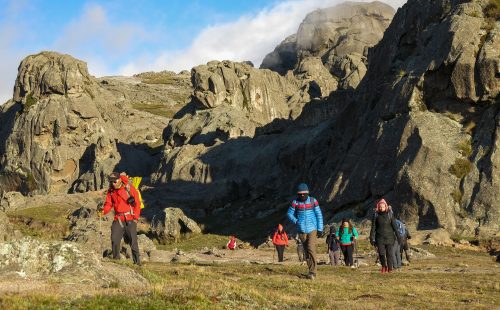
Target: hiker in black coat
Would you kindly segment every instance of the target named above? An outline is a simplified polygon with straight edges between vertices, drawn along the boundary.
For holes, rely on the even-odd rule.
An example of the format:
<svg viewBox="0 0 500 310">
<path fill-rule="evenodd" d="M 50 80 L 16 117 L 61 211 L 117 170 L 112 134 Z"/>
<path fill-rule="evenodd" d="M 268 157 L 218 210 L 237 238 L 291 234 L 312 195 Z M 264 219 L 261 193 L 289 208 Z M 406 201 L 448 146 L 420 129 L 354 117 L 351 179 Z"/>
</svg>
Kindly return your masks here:
<svg viewBox="0 0 500 310">
<path fill-rule="evenodd" d="M 370 238 L 370 242 L 372 245 L 376 245 L 380 259 L 380 262 L 382 266 L 381 273 L 391 272 L 394 265 L 392 253 L 393 253 L 393 246 L 396 240 L 401 244 L 401 238 L 399 235 L 398 229 L 393 215 L 388 212 L 389 208 L 385 200 L 382 199 L 377 203 L 376 214 L 372 223 Z"/>
</svg>

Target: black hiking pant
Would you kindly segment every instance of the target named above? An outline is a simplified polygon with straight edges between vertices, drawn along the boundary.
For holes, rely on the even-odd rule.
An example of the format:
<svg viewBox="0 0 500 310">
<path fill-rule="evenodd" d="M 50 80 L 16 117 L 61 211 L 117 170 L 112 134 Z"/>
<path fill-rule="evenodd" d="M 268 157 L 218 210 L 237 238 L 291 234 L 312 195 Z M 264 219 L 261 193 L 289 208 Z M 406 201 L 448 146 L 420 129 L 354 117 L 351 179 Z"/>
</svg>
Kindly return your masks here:
<svg viewBox="0 0 500 310">
<path fill-rule="evenodd" d="M 350 245 L 341 245 L 341 250 L 343 254 L 344 260 L 346 266 L 352 266 L 353 264 L 353 252 L 354 248 L 352 244 Z"/>
<path fill-rule="evenodd" d="M 393 258 L 393 244 L 387 244 L 377 243 L 377 247 L 380 260 L 382 267 L 387 267 L 391 270 L 392 270 L 394 265 Z"/>
<path fill-rule="evenodd" d="M 407 240 L 405 240 L 401 246 L 400 249 L 401 260 L 403 256 L 403 250 L 405 255 L 406 256 L 406 260 L 407 260 L 409 264 L 410 260 L 409 251 L 409 246 Z"/>
<path fill-rule="evenodd" d="M 120 257 L 121 241 L 124 237 L 125 242 L 130 244 L 132 253 L 133 259 L 134 264 L 140 264 L 140 260 L 138 243 L 137 234 L 137 224 L 133 221 L 125 221 L 120 223 L 119 221 L 115 220 L 112 224 L 111 231 L 112 251 L 113 255 L 113 259 L 119 259 Z"/>
<path fill-rule="evenodd" d="M 275 245 L 278 255 L 278 262 L 283 262 L 284 258 L 284 255 L 285 245 Z"/>
</svg>

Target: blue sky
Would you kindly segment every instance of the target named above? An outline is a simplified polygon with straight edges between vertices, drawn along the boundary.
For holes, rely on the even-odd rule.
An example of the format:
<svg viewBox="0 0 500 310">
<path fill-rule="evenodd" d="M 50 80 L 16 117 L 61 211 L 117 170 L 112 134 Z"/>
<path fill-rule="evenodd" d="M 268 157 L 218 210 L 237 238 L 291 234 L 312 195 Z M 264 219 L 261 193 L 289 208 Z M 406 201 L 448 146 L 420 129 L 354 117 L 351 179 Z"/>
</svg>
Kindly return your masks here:
<svg viewBox="0 0 500 310">
<path fill-rule="evenodd" d="M 295 33 L 301 21 L 307 13 L 317 8 L 333 6 L 342 0 L 210 0 L 206 1 L 156 0 L 109 0 L 105 1 L 51 0 L 0 0 L 0 104 L 11 97 L 18 64 L 25 56 L 44 50 L 53 50 L 71 55 L 88 63 L 90 73 L 96 76 L 111 75 L 128 75 L 151 70 L 157 71 L 166 70 L 179 71 L 215 59 L 250 60 L 259 65 L 263 57 L 288 35 Z M 384 0 L 394 7 L 401 6 L 404 0 Z"/>
</svg>

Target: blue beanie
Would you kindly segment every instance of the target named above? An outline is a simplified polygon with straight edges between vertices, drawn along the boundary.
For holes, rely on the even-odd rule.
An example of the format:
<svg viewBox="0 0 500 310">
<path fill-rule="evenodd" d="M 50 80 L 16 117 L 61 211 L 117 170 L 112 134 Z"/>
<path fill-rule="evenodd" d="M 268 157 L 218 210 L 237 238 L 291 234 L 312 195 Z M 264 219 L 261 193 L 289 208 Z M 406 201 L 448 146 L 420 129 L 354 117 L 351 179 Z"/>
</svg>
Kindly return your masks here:
<svg viewBox="0 0 500 310">
<path fill-rule="evenodd" d="M 309 190 L 307 184 L 303 183 L 302 183 L 298 185 L 297 190 L 298 193 L 302 192 L 306 192 L 309 193 Z"/>
</svg>

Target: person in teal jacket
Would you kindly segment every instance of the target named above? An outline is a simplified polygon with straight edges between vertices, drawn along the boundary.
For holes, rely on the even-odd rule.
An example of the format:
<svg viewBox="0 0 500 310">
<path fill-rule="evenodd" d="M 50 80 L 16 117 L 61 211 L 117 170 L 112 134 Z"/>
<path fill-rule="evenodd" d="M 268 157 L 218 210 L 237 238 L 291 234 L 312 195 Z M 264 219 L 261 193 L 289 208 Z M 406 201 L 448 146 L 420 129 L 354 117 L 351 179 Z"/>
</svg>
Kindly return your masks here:
<svg viewBox="0 0 500 310">
<path fill-rule="evenodd" d="M 303 244 L 309 271 L 308 278 L 313 280 L 316 276 L 317 263 L 316 256 L 316 245 L 317 237 L 322 235 L 323 229 L 323 216 L 318 201 L 313 197 L 309 197 L 309 190 L 307 185 L 303 183 L 299 184 L 297 191 L 298 198 L 292 201 L 287 213 L 288 219 L 297 226 L 298 236 Z"/>
<path fill-rule="evenodd" d="M 340 226 L 337 231 L 336 235 L 339 240 L 341 250 L 343 254 L 345 265 L 354 268 L 353 259 L 354 245 L 358 237 L 358 233 L 356 229 L 352 224 L 348 218 L 343 218 Z"/>
</svg>

